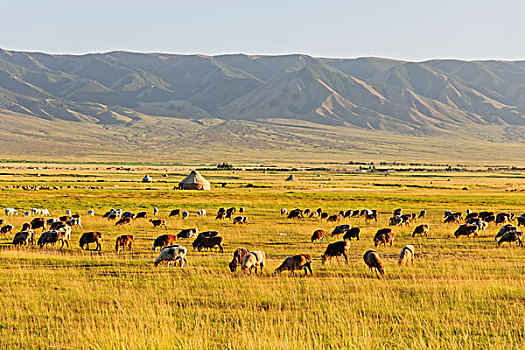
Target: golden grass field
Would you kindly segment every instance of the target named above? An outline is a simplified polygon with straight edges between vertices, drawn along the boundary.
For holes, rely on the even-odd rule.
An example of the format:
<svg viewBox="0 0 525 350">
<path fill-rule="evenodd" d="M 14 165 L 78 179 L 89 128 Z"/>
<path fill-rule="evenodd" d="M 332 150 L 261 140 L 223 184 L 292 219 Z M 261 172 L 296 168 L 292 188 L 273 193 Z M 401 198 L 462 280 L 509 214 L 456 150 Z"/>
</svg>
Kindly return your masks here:
<svg viewBox="0 0 525 350">
<path fill-rule="evenodd" d="M 35 247 L 15 249 L 10 244 L 13 234 L 0 239 L 0 348 L 115 349 L 444 349 L 523 349 L 525 345 L 525 248 L 506 244 L 498 249 L 493 237 L 498 228 L 492 223 L 485 235 L 475 239 L 456 238 L 452 235 L 458 224 L 442 224 L 443 211 L 487 210 L 512 212 L 519 215 L 525 212 L 525 174 L 521 172 L 399 172 L 390 175 L 303 171 L 294 173 L 301 181 L 292 183 L 283 181 L 290 173 L 253 171 L 201 171 L 212 184 L 212 192 L 170 190 L 188 173 L 187 169 L 120 171 L 103 167 L 64 169 L 2 169 L 0 179 L 2 207 L 15 207 L 20 213 L 33 207 L 50 209 L 52 216 L 64 215 L 66 209 L 82 214 L 93 208 L 97 217 L 83 217 L 84 229 L 74 228 L 70 248 L 60 251 Z M 280 207 L 322 209 L 334 214 L 340 210 L 369 208 L 379 210 L 379 221 L 367 223 L 362 219 L 345 219 L 341 222 L 361 227 L 361 240 L 351 240 L 350 264 L 335 261 L 322 266 L 320 256 L 333 239 L 327 238 L 321 243 L 310 243 L 310 236 L 316 228 L 331 232 L 335 225 L 316 219 L 287 220 L 279 214 Z M 225 239 L 225 252 L 196 252 L 191 249 L 192 239 L 179 242 L 187 248 L 189 265 L 184 268 L 152 267 L 157 254 L 151 250 L 153 239 L 159 234 L 192 227 L 204 230 L 218 230 Z M 371 275 L 362 258 L 364 251 L 373 248 L 372 238 L 378 228 L 388 227 L 388 219 L 396 207 L 410 213 L 426 209 L 429 216 L 422 222 L 431 224 L 429 238 L 410 237 L 415 225 L 393 227 L 396 237 L 393 245 L 377 249 L 387 271 L 384 280 Z M 120 228 L 100 217 L 111 207 L 152 213 L 155 206 L 160 209 L 159 218 L 166 218 L 171 209 L 208 210 L 207 218 L 167 218 L 168 230 L 156 229 L 145 219 Z M 267 256 L 267 267 L 262 276 L 229 271 L 228 264 L 238 246 L 264 251 Z M 314 276 L 271 275 L 285 257 L 301 253 L 312 254 Z M 230 206 L 245 207 L 248 225 L 238 225 L 214 219 L 217 208 Z M 101 252 L 79 250 L 78 241 L 82 233 L 96 230 L 105 233 Z M 405 267 L 396 265 L 400 250 L 406 244 L 414 244 L 416 251 L 416 264 Z M 122 234 L 135 234 L 134 251 L 114 253 L 115 238 Z M 57 191 L 25 191 L 4 185 L 62 185 Z M 27 219 L 19 215 L 6 219 L 18 230 Z M 152 185 L 139 182 L 146 171 L 156 180 Z M 73 188 L 88 185 L 104 186 L 103 190 Z"/>
</svg>

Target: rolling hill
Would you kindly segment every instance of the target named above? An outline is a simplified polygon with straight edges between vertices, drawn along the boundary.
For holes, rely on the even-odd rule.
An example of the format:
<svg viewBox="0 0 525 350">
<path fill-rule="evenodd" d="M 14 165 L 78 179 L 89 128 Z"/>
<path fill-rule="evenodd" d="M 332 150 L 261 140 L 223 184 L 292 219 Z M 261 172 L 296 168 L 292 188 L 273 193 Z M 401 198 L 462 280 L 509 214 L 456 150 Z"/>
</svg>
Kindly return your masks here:
<svg viewBox="0 0 525 350">
<path fill-rule="evenodd" d="M 185 147 L 185 140 L 192 140 L 191 144 L 207 143 L 227 145 L 252 151 L 294 146 L 293 139 L 306 149 L 315 150 L 320 139 L 323 149 L 340 148 L 341 154 L 347 154 L 357 143 L 346 142 L 344 147 L 336 146 L 335 135 L 384 135 L 385 139 L 391 136 L 401 147 L 408 138 L 421 138 L 421 143 L 434 139 L 437 145 L 451 138 L 476 141 L 481 152 L 485 143 L 519 146 L 525 141 L 525 61 L 478 61 L 436 60 L 412 62 L 374 58 L 342 59 L 317 58 L 304 55 L 265 56 L 231 55 L 209 56 L 120 52 L 80 55 L 58 55 L 0 50 L 0 112 L 3 116 L 4 136 L 0 132 L 0 153 L 9 155 L 34 144 L 36 154 L 53 154 L 51 144 L 65 142 L 57 128 L 65 128 L 69 135 L 76 135 L 70 142 L 84 145 L 84 149 L 98 149 L 103 142 L 130 148 L 143 155 L 163 148 L 168 141 L 175 147 Z M 26 142 L 17 148 L 7 142 Z M 23 130 L 33 130 L 40 123 L 41 129 L 32 133 Z M 102 140 L 96 145 L 92 139 Z"/>
</svg>

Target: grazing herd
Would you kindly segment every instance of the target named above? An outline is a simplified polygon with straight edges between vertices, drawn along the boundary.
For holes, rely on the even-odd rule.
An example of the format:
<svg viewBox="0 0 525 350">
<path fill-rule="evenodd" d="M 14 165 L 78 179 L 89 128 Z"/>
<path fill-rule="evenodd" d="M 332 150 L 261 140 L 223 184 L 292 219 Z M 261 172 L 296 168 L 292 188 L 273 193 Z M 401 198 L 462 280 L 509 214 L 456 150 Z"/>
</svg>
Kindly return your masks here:
<svg viewBox="0 0 525 350">
<path fill-rule="evenodd" d="M 365 222 L 378 220 L 378 211 L 369 209 L 353 210 L 342 210 L 332 215 L 319 208 L 315 211 L 308 209 L 294 209 L 289 211 L 285 208 L 280 208 L 281 216 L 286 216 L 289 220 L 315 219 L 337 224 L 328 237 L 336 239 L 342 235 L 342 240 L 329 243 L 321 257 L 322 264 L 343 257 L 347 265 L 349 261 L 349 251 L 352 239 L 360 240 L 361 229 L 348 224 L 341 224 L 341 220 L 363 218 Z M 56 218 L 44 218 L 50 214 L 48 209 L 33 208 L 29 211 L 24 212 L 24 216 L 39 216 L 23 224 L 21 230 L 15 234 L 12 242 L 14 246 L 30 245 L 35 243 L 41 248 L 51 246 L 60 249 L 68 247 L 73 228 L 83 228 L 81 215 L 66 211 L 66 215 Z M 446 210 L 442 222 L 460 224 L 452 234 L 457 238 L 463 236 L 475 238 L 485 234 L 490 222 L 501 226 L 495 238 L 498 247 L 505 243 L 521 245 L 523 233 L 518 230 L 519 226 L 525 226 L 525 213 L 518 217 L 511 213 L 496 213 L 489 211 L 474 212 L 467 210 L 466 214 Z M 187 263 L 187 248 L 176 244 L 178 240 L 194 238 L 192 245 L 194 250 L 200 252 L 204 250 L 224 252 L 224 237 L 217 231 L 208 231 L 200 232 L 196 227 L 182 230 L 176 234 L 163 234 L 156 237 L 152 247 L 154 251 L 161 250 L 153 265 L 156 266 L 166 261 L 169 266 L 174 266 L 178 260 L 182 268 Z M 395 235 L 391 227 L 378 229 L 372 240 L 375 248 L 366 251 L 362 258 L 371 271 L 379 277 L 385 275 L 385 268 L 376 249 L 389 245 L 393 246 Z M 239 265 L 245 273 L 262 273 L 266 263 L 266 254 L 259 250 L 250 251 L 240 246 L 234 251 L 233 258 L 229 265 L 230 271 L 234 272 Z M 313 275 L 312 266 L 313 257 L 309 254 L 299 254 L 286 257 L 272 275 L 278 275 L 288 270 L 293 276 L 296 271 L 302 270 Z M 135 214 L 130 211 L 124 212 L 120 209 L 111 209 L 102 216 L 108 220 L 115 220 L 115 226 L 131 225 L 135 220 L 148 220 L 148 212 L 142 211 Z M 404 214 L 402 209 L 396 209 L 388 221 L 391 226 L 409 225 L 427 217 L 426 211 Z M 244 213 L 244 208 L 219 208 L 215 220 L 232 220 L 232 224 L 246 225 L 248 221 L 247 217 L 242 215 L 234 216 L 235 212 Z M 96 231 L 82 233 L 79 243 L 81 249 L 90 249 L 89 244 L 96 245 L 95 250 L 102 250 L 103 233 Z M 133 247 L 134 235 L 127 234 L 116 237 L 115 253 L 125 250 L 131 251 Z M 408 244 L 401 249 L 398 265 L 402 266 L 414 262 L 415 250 L 414 245 Z M 15 208 L 5 208 L 5 214 L 8 219 L 0 219 L 0 234 L 4 236 L 13 232 L 14 226 L 5 222 L 11 217 L 19 214 Z M 425 223 L 415 226 L 411 237 L 428 237 L 430 225 Z M 316 229 L 311 236 L 311 242 L 322 242 L 326 236 L 324 229 Z M 190 216 L 189 211 L 175 209 L 170 211 L 169 217 L 179 217 L 185 220 Z M 154 228 L 163 228 L 168 230 L 165 219 L 149 219 Z M 195 217 L 206 217 L 207 212 L 204 208 L 195 212 Z M 92 217 L 96 214 L 92 209 L 85 214 Z M 159 211 L 156 207 L 153 211 L 153 216 L 157 215 Z M 43 230 L 37 240 L 37 230 Z"/>
</svg>

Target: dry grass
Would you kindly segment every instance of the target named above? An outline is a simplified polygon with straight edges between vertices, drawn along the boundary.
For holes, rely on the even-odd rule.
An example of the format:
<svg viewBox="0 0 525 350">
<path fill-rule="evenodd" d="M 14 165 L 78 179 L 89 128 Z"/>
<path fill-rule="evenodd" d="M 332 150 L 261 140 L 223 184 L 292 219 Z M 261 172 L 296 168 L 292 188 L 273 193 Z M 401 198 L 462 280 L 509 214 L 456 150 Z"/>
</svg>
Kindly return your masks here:
<svg viewBox="0 0 525 350">
<path fill-rule="evenodd" d="M 431 174 L 401 173 L 389 176 L 324 173 L 300 173 L 301 182 L 285 184 L 283 174 L 254 172 L 203 172 L 214 183 L 228 181 L 227 188 L 215 187 L 212 192 L 169 191 L 182 175 L 161 178 L 159 173 L 153 173 L 153 178 L 165 180 L 146 186 L 137 182 L 142 174 L 111 171 L 40 171 L 44 176 L 36 177 L 35 171 L 9 170 L 0 184 L 52 183 L 64 186 L 97 184 L 105 186 L 104 190 L 69 189 L 28 192 L 17 189 L 2 190 L 3 205 L 27 210 L 32 207 L 48 207 L 56 217 L 68 208 L 83 214 L 90 209 L 96 209 L 97 218 L 84 218 L 84 230 L 74 229 L 71 248 L 60 251 L 33 248 L 11 249 L 8 239 L 0 240 L 3 246 L 0 256 L 0 344 L 7 348 L 74 348 L 117 349 L 123 348 L 264 349 L 320 348 L 471 349 L 488 348 L 521 349 L 525 344 L 525 249 L 515 246 L 496 248 L 493 238 L 496 227 L 492 224 L 486 235 L 476 239 L 456 239 L 451 235 L 456 226 L 441 223 L 443 210 L 489 209 L 499 211 L 525 212 L 525 182 L 523 174 L 501 174 L 493 177 L 468 173 Z M 197 227 L 200 231 L 217 228 L 225 238 L 225 253 L 189 251 L 188 268 L 153 268 L 152 240 L 163 230 L 153 229 L 148 221 L 136 221 L 127 227 L 116 227 L 99 216 L 111 207 L 150 212 L 155 205 L 161 210 L 159 217 L 165 218 L 170 209 L 208 209 L 208 218 L 168 219 L 168 232 L 173 233 L 182 228 Z M 279 207 L 322 208 L 331 213 L 344 209 L 378 208 L 380 215 L 379 223 L 364 223 L 362 219 L 347 219 L 343 221 L 362 228 L 361 240 L 351 242 L 349 266 L 337 261 L 321 266 L 320 257 L 330 239 L 314 244 L 309 241 L 312 231 L 320 228 L 330 233 L 334 224 L 307 219 L 292 222 L 279 216 Z M 387 226 L 389 214 L 398 206 L 411 213 L 426 208 L 431 229 L 429 238 L 411 238 L 414 225 L 394 228 L 397 235 L 393 245 L 378 250 L 386 268 L 386 279 L 378 280 L 371 275 L 362 260 L 363 253 L 372 247 L 372 237 L 378 228 Z M 239 271 L 230 274 L 227 264 L 237 246 L 265 251 L 269 259 L 264 276 L 248 276 Z M 313 257 L 314 277 L 270 276 L 286 255 L 309 252 Z M 220 206 L 245 207 L 250 224 L 235 226 L 229 221 L 217 222 L 212 216 Z M 105 233 L 102 253 L 79 251 L 78 242 L 81 232 L 97 230 Z M 134 252 L 114 253 L 115 237 L 130 232 L 136 237 Z M 401 268 L 396 265 L 401 247 L 410 243 L 416 247 L 416 264 Z M 7 219 L 18 228 L 25 219 L 19 216 Z M 243 188 L 248 182 L 263 188 Z M 320 182 L 325 190 L 332 188 L 343 190 L 318 191 Z M 191 239 L 180 243 L 191 248 Z M 160 190 L 144 190 L 149 186 Z"/>
</svg>

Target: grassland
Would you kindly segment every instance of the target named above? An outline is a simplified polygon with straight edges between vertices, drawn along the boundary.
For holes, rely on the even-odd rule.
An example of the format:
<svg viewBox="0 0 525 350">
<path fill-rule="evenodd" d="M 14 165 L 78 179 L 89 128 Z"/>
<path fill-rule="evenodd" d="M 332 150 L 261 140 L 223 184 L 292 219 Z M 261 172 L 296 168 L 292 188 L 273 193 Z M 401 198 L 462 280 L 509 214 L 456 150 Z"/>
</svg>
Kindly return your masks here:
<svg viewBox="0 0 525 350">
<path fill-rule="evenodd" d="M 442 223 L 442 210 L 490 209 L 496 211 L 525 212 L 525 174 L 517 172 L 499 173 L 433 173 L 399 172 L 390 176 L 333 172 L 297 172 L 300 182 L 284 182 L 285 174 L 276 172 L 248 171 L 201 172 L 214 185 L 211 192 L 176 191 L 170 190 L 188 171 L 178 168 L 159 171 L 147 170 L 157 181 L 152 184 L 138 183 L 145 172 L 130 172 L 92 167 L 88 169 L 2 169 L 0 186 L 46 184 L 63 186 L 57 191 L 27 191 L 4 188 L 1 192 L 2 206 L 26 210 L 32 207 L 47 207 L 55 217 L 68 209 L 83 214 L 91 208 L 98 214 L 95 218 L 84 217 L 84 229 L 73 230 L 71 249 L 60 250 L 31 248 L 14 249 L 9 245 L 12 235 L 0 241 L 0 347 L 7 348 L 171 349 L 176 348 L 349 349 L 522 349 L 525 344 L 525 249 L 517 246 L 496 247 L 493 237 L 497 229 L 492 223 L 486 235 L 476 239 L 455 239 L 452 234 L 456 226 Z M 112 207 L 135 211 L 152 210 L 156 205 L 160 210 L 159 217 L 166 218 L 171 208 L 182 208 L 193 212 L 204 207 L 209 213 L 207 218 L 168 218 L 168 233 L 192 226 L 202 230 L 218 229 L 225 238 L 225 253 L 189 251 L 189 265 L 183 269 L 151 266 L 156 254 L 150 250 L 154 237 L 167 230 L 153 229 L 148 221 L 135 221 L 129 227 L 117 227 L 99 216 Z M 321 265 L 320 257 L 330 238 L 321 243 L 310 243 L 310 236 L 315 229 L 332 230 L 334 225 L 311 219 L 291 221 L 279 216 L 280 207 L 321 208 L 333 213 L 343 209 L 379 209 L 379 222 L 366 223 L 361 219 L 347 219 L 343 222 L 362 228 L 361 240 L 351 242 L 349 266 L 335 260 L 332 264 Z M 371 275 L 362 260 L 363 253 L 372 247 L 372 237 L 377 229 L 387 226 L 390 213 L 399 207 L 410 213 L 426 208 L 431 231 L 428 238 L 411 238 L 413 226 L 395 227 L 396 239 L 393 246 L 378 249 L 386 268 L 386 278 L 380 280 Z M 266 251 L 269 265 L 262 276 L 249 276 L 238 271 L 232 274 L 226 266 L 238 246 Z M 307 252 L 314 257 L 312 277 L 270 276 L 285 256 Z M 234 226 L 230 222 L 213 220 L 218 207 L 244 207 L 250 222 L 245 226 Z M 81 233 L 98 229 L 105 233 L 102 252 L 80 251 L 77 243 Z M 114 253 L 114 239 L 125 232 L 135 234 L 134 252 Z M 416 247 L 416 264 L 398 268 L 397 260 L 401 247 L 410 243 Z M 18 229 L 26 219 L 18 216 L 7 220 Z M 105 186 L 101 191 L 74 187 L 87 185 Z M 180 244 L 191 247 L 190 239 Z"/>
</svg>

